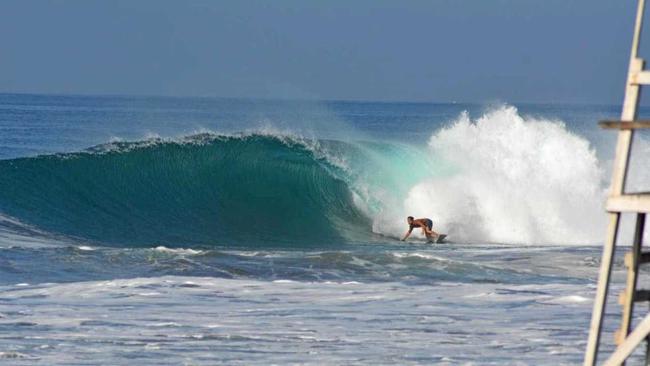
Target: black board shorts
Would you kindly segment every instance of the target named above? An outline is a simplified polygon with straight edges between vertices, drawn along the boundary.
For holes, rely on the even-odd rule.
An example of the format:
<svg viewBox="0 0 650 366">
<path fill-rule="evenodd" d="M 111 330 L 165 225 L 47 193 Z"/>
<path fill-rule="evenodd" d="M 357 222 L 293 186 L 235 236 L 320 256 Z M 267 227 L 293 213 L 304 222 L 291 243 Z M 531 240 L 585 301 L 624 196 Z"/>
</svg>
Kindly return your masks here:
<svg viewBox="0 0 650 366">
<path fill-rule="evenodd" d="M 425 223 L 429 230 L 432 230 L 432 220 L 428 219 L 427 220 L 426 218 Z"/>
</svg>

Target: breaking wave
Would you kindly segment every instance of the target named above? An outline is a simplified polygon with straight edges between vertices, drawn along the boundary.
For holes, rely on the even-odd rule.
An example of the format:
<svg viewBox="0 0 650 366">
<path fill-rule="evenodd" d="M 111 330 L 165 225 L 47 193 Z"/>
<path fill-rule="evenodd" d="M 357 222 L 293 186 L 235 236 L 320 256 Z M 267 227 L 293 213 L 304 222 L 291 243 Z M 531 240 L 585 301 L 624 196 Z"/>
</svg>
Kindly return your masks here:
<svg viewBox="0 0 650 366">
<path fill-rule="evenodd" d="M 219 135 L 207 133 L 176 140 L 152 139 L 134 142 L 114 142 L 76 153 L 48 155 L 0 161 L 0 214 L 53 234 L 116 246 L 259 246 L 264 245 L 317 246 L 400 237 L 404 232 L 406 215 L 432 217 L 435 231 L 447 232 L 454 242 L 543 243 L 595 243 L 602 240 L 605 216 L 602 208 L 606 184 L 603 168 L 588 140 L 567 129 L 563 122 L 522 117 L 514 107 L 505 106 L 492 110 L 473 121 L 465 112 L 446 127 L 432 132 L 427 147 L 398 142 L 317 140 L 274 134 Z"/>
</svg>

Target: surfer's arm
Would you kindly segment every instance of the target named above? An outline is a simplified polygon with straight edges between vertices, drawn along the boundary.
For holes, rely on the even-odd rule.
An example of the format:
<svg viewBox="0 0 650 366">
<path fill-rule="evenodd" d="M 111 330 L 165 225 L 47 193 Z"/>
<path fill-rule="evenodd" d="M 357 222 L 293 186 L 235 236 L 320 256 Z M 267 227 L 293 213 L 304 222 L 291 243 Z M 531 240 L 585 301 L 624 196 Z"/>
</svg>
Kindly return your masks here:
<svg viewBox="0 0 650 366">
<path fill-rule="evenodd" d="M 412 226 L 401 240 L 402 241 L 406 240 L 410 235 L 413 229 L 413 228 Z"/>
</svg>

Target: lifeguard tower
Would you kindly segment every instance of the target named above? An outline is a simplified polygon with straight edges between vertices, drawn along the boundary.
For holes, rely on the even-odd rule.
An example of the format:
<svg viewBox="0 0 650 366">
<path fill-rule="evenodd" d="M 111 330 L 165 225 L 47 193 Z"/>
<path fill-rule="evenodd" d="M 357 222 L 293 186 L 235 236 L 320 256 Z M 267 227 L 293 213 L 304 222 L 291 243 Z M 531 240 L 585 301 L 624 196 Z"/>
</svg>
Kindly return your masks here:
<svg viewBox="0 0 650 366">
<path fill-rule="evenodd" d="M 609 218 L 606 241 L 604 245 L 589 335 L 584 362 L 584 366 L 591 366 L 596 364 L 601 337 L 601 333 L 614 255 L 620 227 L 622 213 L 632 213 L 637 218 L 631 250 L 625 256 L 625 265 L 627 269 L 627 282 L 625 290 L 619 295 L 619 302 L 622 306 L 622 317 L 620 326 L 615 336 L 616 350 L 605 360 L 605 365 L 622 365 L 631 354 L 644 340 L 648 340 L 650 332 L 650 312 L 648 312 L 640 323 L 633 330 L 631 326 L 635 302 L 650 302 L 650 289 L 637 289 L 637 281 L 640 266 L 650 262 L 650 251 L 643 251 L 642 246 L 646 213 L 650 212 L 650 192 L 625 192 L 625 185 L 635 130 L 650 128 L 650 120 L 638 120 L 638 108 L 641 88 L 646 85 L 650 85 L 650 70 L 645 69 L 645 61 L 638 57 L 639 44 L 644 14 L 645 0 L 639 0 L 638 5 L 623 107 L 620 121 L 604 121 L 600 123 L 601 127 L 617 131 L 618 135 L 615 159 L 612 171 L 611 187 L 606 205 Z M 650 364 L 650 342 L 647 342 L 645 364 Z"/>
</svg>

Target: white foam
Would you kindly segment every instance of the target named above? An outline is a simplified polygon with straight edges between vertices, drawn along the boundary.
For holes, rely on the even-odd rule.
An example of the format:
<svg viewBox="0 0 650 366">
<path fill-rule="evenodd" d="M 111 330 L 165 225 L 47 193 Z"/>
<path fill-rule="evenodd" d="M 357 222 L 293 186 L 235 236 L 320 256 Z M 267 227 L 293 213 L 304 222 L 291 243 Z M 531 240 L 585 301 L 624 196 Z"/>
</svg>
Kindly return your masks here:
<svg viewBox="0 0 650 366">
<path fill-rule="evenodd" d="M 583 303 L 591 301 L 591 300 L 585 297 L 577 295 L 568 295 L 570 296 L 565 296 L 552 299 L 548 301 L 545 302 L 547 303 L 564 304 L 575 303 Z"/>
<path fill-rule="evenodd" d="M 599 242 L 603 238 L 605 225 L 603 171 L 592 148 L 587 140 L 568 131 L 562 122 L 522 117 L 514 107 L 505 106 L 492 110 L 473 122 L 465 112 L 448 127 L 438 131 L 430 138 L 429 151 L 441 164 L 449 164 L 451 170 L 443 176 L 431 177 L 413 185 L 402 205 L 381 216 L 375 223 L 375 230 L 391 236 L 399 236 L 404 230 L 404 214 L 434 218 L 434 229 L 447 233 L 456 240 L 473 242 L 578 244 Z"/>
<path fill-rule="evenodd" d="M 4 306 L 7 313 L 14 314 L 23 311 L 20 322 L 43 327 L 37 336 L 27 335 L 29 341 L 13 340 L 0 358 L 20 357 L 14 351 L 27 351 L 45 364 L 55 364 L 85 356 L 89 346 L 96 350 L 94 361 L 99 364 L 117 364 L 125 347 L 178 350 L 150 356 L 154 362 L 182 363 L 187 359 L 214 360 L 211 350 L 218 349 L 226 339 L 237 342 L 238 347 L 225 347 L 219 354 L 220 358 L 237 359 L 246 364 L 265 364 L 308 363 L 314 360 L 310 354 L 291 350 L 313 350 L 327 355 L 326 363 L 347 364 L 362 359 L 374 364 L 389 359 L 400 365 L 412 362 L 414 351 L 425 349 L 432 355 L 453 357 L 453 363 L 483 361 L 490 364 L 521 355 L 522 339 L 529 340 L 536 346 L 528 349 L 523 362 L 531 364 L 569 364 L 579 361 L 584 340 L 580 327 L 588 321 L 592 310 L 588 302 L 580 302 L 580 298 L 593 298 L 593 290 L 586 290 L 583 283 L 512 284 L 435 282 L 415 286 L 397 282 L 333 284 L 326 282 L 293 282 L 287 286 L 263 280 L 171 276 L 44 284 L 32 287 L 5 289 L 2 296 L 10 300 Z M 557 343 L 542 341 L 560 337 L 571 352 L 548 360 L 548 352 L 557 348 Z M 240 350 L 261 348 L 270 351 L 261 358 Z M 162 296 L 140 297 L 143 288 L 154 289 Z M 462 332 L 458 329 L 489 329 L 485 332 Z M 181 284 L 198 283 L 201 288 L 185 288 Z M 66 341 L 64 353 L 59 346 L 61 339 Z M 115 317 L 113 311 L 120 311 L 124 316 Z M 432 328 L 440 337 L 430 337 Z M 197 348 L 196 339 L 201 340 L 202 346 Z M 52 344 L 51 349 L 39 347 Z M 541 311 L 545 316 L 534 316 Z"/>
<path fill-rule="evenodd" d="M 149 326 L 153 327 L 181 327 L 181 324 L 174 322 L 162 322 L 160 323 L 154 323 Z"/>
<path fill-rule="evenodd" d="M 396 253 L 391 253 L 394 257 L 401 258 L 416 258 L 429 259 L 439 261 L 450 261 L 449 259 L 436 256 L 430 254 L 422 253 L 404 253 L 394 252 Z"/>
<path fill-rule="evenodd" d="M 188 255 L 197 255 L 202 254 L 205 252 L 201 250 L 197 250 L 186 248 L 168 248 L 164 246 L 159 246 L 153 249 L 160 252 L 162 252 L 175 254 Z"/>
<path fill-rule="evenodd" d="M 158 296 L 162 294 L 159 292 L 152 291 L 150 292 L 146 292 L 136 293 L 136 295 L 146 297 Z"/>
</svg>

